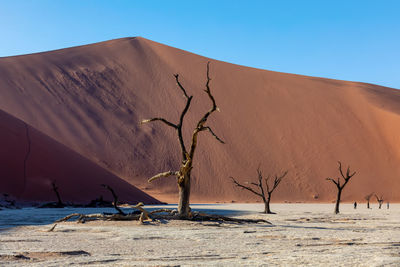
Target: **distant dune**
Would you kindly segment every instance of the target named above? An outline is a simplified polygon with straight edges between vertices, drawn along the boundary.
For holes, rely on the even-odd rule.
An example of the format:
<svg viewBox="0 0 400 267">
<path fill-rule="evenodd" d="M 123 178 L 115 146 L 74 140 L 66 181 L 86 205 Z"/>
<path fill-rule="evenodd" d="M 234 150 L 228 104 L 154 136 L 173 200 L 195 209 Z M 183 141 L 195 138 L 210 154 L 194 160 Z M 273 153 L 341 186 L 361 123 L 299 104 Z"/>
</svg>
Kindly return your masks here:
<svg viewBox="0 0 400 267">
<path fill-rule="evenodd" d="M 337 160 L 358 172 L 344 191 L 343 198 L 347 201 L 362 200 L 364 196 L 372 191 L 383 195 L 390 201 L 400 201 L 400 91 L 375 85 L 280 73 L 240 66 L 210 59 L 138 37 L 120 39 L 89 45 L 30 55 L 0 58 L 0 109 L 23 121 L 82 156 L 82 161 L 89 160 L 97 172 L 110 172 L 133 185 L 163 201 L 176 200 L 176 183 L 173 177 L 147 184 L 147 179 L 158 172 L 178 169 L 180 156 L 176 133 L 171 129 L 156 123 L 140 126 L 140 120 L 155 116 L 161 116 L 176 122 L 186 101 L 176 87 L 173 73 L 179 73 L 183 84 L 194 99 L 184 125 L 184 133 L 187 141 L 196 122 L 211 105 L 203 90 L 206 79 L 206 61 L 211 60 L 211 88 L 221 112 L 211 117 L 209 125 L 227 144 L 221 145 L 207 133 L 202 133 L 194 163 L 192 189 L 192 200 L 196 202 L 231 201 L 256 201 L 255 196 L 234 187 L 227 177 L 235 176 L 242 182 L 256 178 L 256 168 L 260 165 L 266 175 L 290 170 L 287 178 L 275 192 L 274 201 L 332 201 L 335 197 L 335 187 L 325 177 L 338 177 Z M 1 180 L 20 189 L 20 184 L 12 181 L 20 180 L 21 174 L 13 173 L 6 176 L 2 167 Z M 1 159 L 9 164 L 20 164 L 21 159 L 1 150 Z M 101 178 L 81 176 L 80 182 L 95 186 Z M 20 139 L 15 139 L 15 148 L 25 151 Z"/>
<path fill-rule="evenodd" d="M 37 202 L 52 201 L 58 201 L 52 187 L 53 182 L 57 185 L 62 201 L 86 204 L 102 195 L 105 200 L 113 200 L 110 192 L 103 188 L 100 184 L 106 184 L 112 187 L 117 193 L 122 202 L 136 203 L 142 201 L 149 204 L 156 204 L 160 202 L 83 157 L 23 122 L 11 116 L 0 110 L 0 145 L 1 149 L 0 158 L 0 192 L 8 194 L 21 200 Z"/>
</svg>

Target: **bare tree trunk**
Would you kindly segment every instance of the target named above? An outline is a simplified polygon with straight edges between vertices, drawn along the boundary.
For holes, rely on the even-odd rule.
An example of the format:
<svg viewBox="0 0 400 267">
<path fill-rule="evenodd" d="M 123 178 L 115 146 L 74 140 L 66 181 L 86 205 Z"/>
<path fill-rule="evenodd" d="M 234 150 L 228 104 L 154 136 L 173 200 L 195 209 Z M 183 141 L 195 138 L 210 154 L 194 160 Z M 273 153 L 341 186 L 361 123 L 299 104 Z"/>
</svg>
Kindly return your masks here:
<svg viewBox="0 0 400 267">
<path fill-rule="evenodd" d="M 367 195 L 363 198 L 367 201 L 367 209 L 370 209 L 370 199 L 373 195 L 373 193 L 371 193 Z"/>
<path fill-rule="evenodd" d="M 60 195 L 58 191 L 58 188 L 55 182 L 52 182 L 52 188 L 56 195 L 58 201 L 57 204 L 58 207 L 63 207 L 64 205 L 61 199 Z"/>
<path fill-rule="evenodd" d="M 339 212 L 339 207 L 341 196 L 342 188 L 341 190 L 339 187 L 338 192 L 335 208 L 335 214 L 338 214 Z"/>
<path fill-rule="evenodd" d="M 265 202 L 265 209 L 264 213 L 271 214 L 276 214 L 270 210 L 270 206 L 271 194 L 268 194 L 268 196 Z"/>
<path fill-rule="evenodd" d="M 262 213 L 266 213 L 264 214 L 268 213 L 269 209 L 269 204 L 266 199 L 264 202 L 265 207 L 264 208 L 264 212 Z"/>
<path fill-rule="evenodd" d="M 264 212 L 262 213 L 268 213 L 269 209 L 270 211 L 269 207 L 269 203 L 267 199 L 263 196 L 262 197 L 264 204 Z"/>
<path fill-rule="evenodd" d="M 55 192 L 57 196 L 58 201 L 57 205 L 60 206 L 64 205 L 63 204 L 60 196 L 58 192 L 59 191 L 55 191 Z"/>
<path fill-rule="evenodd" d="M 190 173 L 187 173 L 181 183 L 178 183 L 179 193 L 178 215 L 183 218 L 188 218 L 190 211 L 190 205 L 189 207 L 190 199 Z"/>
</svg>

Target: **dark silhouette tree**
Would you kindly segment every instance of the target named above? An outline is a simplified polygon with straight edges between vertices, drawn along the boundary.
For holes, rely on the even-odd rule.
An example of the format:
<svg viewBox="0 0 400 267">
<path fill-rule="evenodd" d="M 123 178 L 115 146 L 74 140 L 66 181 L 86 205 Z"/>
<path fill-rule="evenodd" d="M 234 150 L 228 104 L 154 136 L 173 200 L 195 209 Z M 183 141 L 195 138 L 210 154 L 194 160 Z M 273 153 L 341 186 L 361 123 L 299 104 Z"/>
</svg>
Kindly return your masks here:
<svg viewBox="0 0 400 267">
<path fill-rule="evenodd" d="M 331 178 L 326 178 L 326 180 L 330 180 L 331 181 L 336 185 L 338 192 L 337 191 L 337 196 L 335 208 L 334 213 L 337 214 L 339 213 L 339 206 L 341 198 L 342 191 L 343 189 L 350 180 L 356 173 L 357 172 L 352 172 L 354 173 L 350 174 L 350 165 L 347 169 L 346 173 L 345 175 L 342 169 L 342 165 L 340 161 L 338 161 L 339 167 L 339 171 L 341 176 L 344 181 L 342 183 L 340 177 L 337 178 L 337 180 L 335 180 Z"/>
<path fill-rule="evenodd" d="M 179 122 L 175 124 L 163 118 L 159 117 L 143 120 L 142 123 L 146 123 L 150 122 L 159 121 L 176 130 L 180 146 L 182 159 L 180 169 L 177 171 L 169 171 L 157 174 L 148 180 L 150 182 L 163 177 L 175 176 L 177 179 L 179 194 L 178 213 L 181 218 L 188 218 L 190 215 L 190 195 L 191 173 L 193 166 L 193 162 L 195 151 L 197 147 L 198 135 L 200 132 L 207 131 L 220 142 L 224 143 L 213 131 L 210 127 L 205 125 L 210 115 L 214 112 L 218 110 L 215 99 L 210 90 L 210 83 L 211 79 L 209 75 L 209 69 L 210 61 L 207 64 L 205 91 L 211 102 L 212 106 L 201 118 L 197 123 L 192 134 L 190 146 L 188 150 L 183 139 L 182 129 L 185 116 L 189 109 L 193 96 L 189 96 L 186 90 L 180 82 L 178 73 L 174 75 L 177 84 L 186 99 L 186 104 L 180 115 Z"/>
<path fill-rule="evenodd" d="M 384 201 L 383 195 L 382 195 L 378 197 L 375 193 L 375 196 L 377 200 L 379 207 L 380 210 Z"/>
<path fill-rule="evenodd" d="M 114 190 L 108 185 L 103 184 L 100 186 L 102 186 L 110 191 L 113 197 L 113 204 L 114 208 L 118 211 L 118 213 L 122 215 L 126 215 L 118 206 L 118 197 Z"/>
<path fill-rule="evenodd" d="M 9 196 L 10 198 L 10 195 L 6 193 L 3 193 L 4 201 L 6 204 L 5 208 L 6 207 L 7 208 L 11 208 L 16 206 L 16 201 L 8 198 Z M 0 206 L 2 206 L 1 204 Z"/>
<path fill-rule="evenodd" d="M 56 207 L 63 207 L 65 206 L 61 199 L 60 195 L 58 191 L 58 186 L 57 186 L 55 181 L 53 181 L 52 184 L 52 188 L 55 193 L 57 198 L 57 202 Z"/>
<path fill-rule="evenodd" d="M 252 182 L 247 182 L 247 184 L 251 185 L 249 186 L 248 186 L 241 184 L 236 180 L 232 177 L 230 177 L 235 185 L 239 187 L 249 191 L 258 196 L 261 197 L 264 203 L 264 213 L 271 214 L 276 214 L 270 210 L 270 203 L 272 194 L 274 191 L 278 186 L 284 177 L 287 175 L 288 171 L 286 171 L 281 175 L 280 176 L 276 175 L 274 177 L 272 185 L 269 184 L 270 179 L 270 175 L 266 178 L 263 177 L 262 171 L 258 167 L 257 169 L 258 179 L 258 183 Z M 257 187 L 259 191 L 256 190 L 251 187 L 250 186 L 253 186 Z"/>
<path fill-rule="evenodd" d="M 367 209 L 370 209 L 370 199 L 373 195 L 373 193 L 371 193 L 365 196 L 365 200 L 367 201 Z"/>
</svg>

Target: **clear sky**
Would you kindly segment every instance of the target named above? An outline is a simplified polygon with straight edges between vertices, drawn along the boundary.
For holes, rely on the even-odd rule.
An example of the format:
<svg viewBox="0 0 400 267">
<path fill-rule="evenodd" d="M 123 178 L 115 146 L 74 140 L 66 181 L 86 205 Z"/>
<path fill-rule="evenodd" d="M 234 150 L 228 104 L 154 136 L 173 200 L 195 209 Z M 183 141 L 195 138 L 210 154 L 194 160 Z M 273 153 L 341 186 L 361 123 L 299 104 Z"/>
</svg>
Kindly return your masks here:
<svg viewBox="0 0 400 267">
<path fill-rule="evenodd" d="M 157 1 L 145 0 L 130 1 L 114 0 L 105 1 L 97 0 L 0 0 L 0 56 L 7 56 L 51 50 L 113 39 L 122 37 L 139 36 L 212 58 L 242 65 L 277 71 L 315 76 L 374 83 L 400 89 L 400 0 L 266 0 L 262 1 L 216 0 Z"/>
</svg>

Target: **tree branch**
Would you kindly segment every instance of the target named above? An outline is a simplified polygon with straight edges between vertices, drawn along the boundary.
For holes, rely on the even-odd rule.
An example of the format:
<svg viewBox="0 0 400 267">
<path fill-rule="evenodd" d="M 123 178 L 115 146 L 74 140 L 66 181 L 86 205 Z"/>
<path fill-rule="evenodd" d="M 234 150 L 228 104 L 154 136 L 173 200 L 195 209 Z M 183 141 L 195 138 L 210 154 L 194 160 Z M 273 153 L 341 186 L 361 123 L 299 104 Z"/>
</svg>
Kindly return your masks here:
<svg viewBox="0 0 400 267">
<path fill-rule="evenodd" d="M 233 177 L 228 177 L 232 179 L 233 183 L 237 186 L 247 190 L 261 197 L 263 197 L 262 194 L 261 194 L 253 189 L 249 187 L 243 185 L 237 182 Z"/>
<path fill-rule="evenodd" d="M 148 180 L 149 183 L 157 179 L 164 177 L 168 177 L 173 175 L 177 176 L 179 173 L 178 171 L 172 172 L 174 171 L 169 171 L 161 173 L 160 173 L 152 177 Z"/>
<path fill-rule="evenodd" d="M 118 207 L 118 197 L 114 190 L 108 185 L 102 184 L 100 185 L 102 186 L 110 191 L 112 195 L 114 200 L 113 201 L 114 207 L 119 213 L 119 214 L 123 215 L 127 215 Z"/>
<path fill-rule="evenodd" d="M 174 76 L 179 87 L 183 92 L 185 97 L 187 98 L 187 101 L 185 106 L 180 116 L 179 123 L 177 126 L 178 134 L 178 138 L 180 143 L 182 155 L 183 160 L 187 160 L 187 152 L 186 147 L 184 143 L 182 131 L 182 127 L 184 118 L 186 114 L 189 109 L 193 96 L 188 96 L 188 95 L 185 89 L 182 85 L 179 80 L 179 74 L 175 74 Z"/>
<path fill-rule="evenodd" d="M 340 161 L 338 161 L 339 166 L 339 170 L 341 175 L 345 181 L 344 185 L 345 184 L 346 184 L 349 179 L 357 173 L 355 172 L 351 174 L 350 173 L 350 166 L 348 166 L 346 173 L 346 174 L 345 176 L 342 170 L 342 165 Z"/>
<path fill-rule="evenodd" d="M 202 118 L 198 121 L 197 126 L 194 131 L 192 135 L 192 140 L 189 155 L 190 158 L 193 158 L 194 152 L 196 148 L 197 144 L 197 136 L 200 131 L 202 131 L 202 129 L 208 118 L 213 112 L 217 110 L 217 108 L 215 100 L 212 94 L 211 93 L 210 86 L 209 86 L 211 79 L 209 75 L 209 68 L 210 62 L 208 62 L 207 65 L 207 77 L 206 88 L 204 91 L 206 92 L 212 103 L 212 107 L 209 110 L 209 111 L 204 114 Z"/>
<path fill-rule="evenodd" d="M 209 68 L 210 62 L 208 62 L 207 65 L 207 76 L 206 89 L 204 90 L 207 94 L 209 97 L 212 103 L 212 107 L 210 109 L 200 120 L 198 124 L 198 128 L 201 128 L 207 120 L 210 115 L 215 111 L 217 110 L 215 99 L 211 93 L 210 86 L 209 86 L 211 79 L 209 75 Z"/>
<path fill-rule="evenodd" d="M 345 175 L 343 173 L 342 169 L 342 165 L 340 161 L 338 161 L 339 167 L 339 171 L 341 175 L 344 179 L 346 179 Z"/>
<path fill-rule="evenodd" d="M 371 193 L 367 195 L 363 198 L 368 201 L 369 201 L 373 194 L 374 193 Z"/>
<path fill-rule="evenodd" d="M 267 191 L 268 192 L 270 192 L 269 182 L 268 184 L 270 177 L 270 175 L 268 175 L 266 179 L 265 177 L 265 183 Z"/>
<path fill-rule="evenodd" d="M 225 144 L 225 142 L 216 135 L 210 127 L 206 126 L 207 127 L 202 127 L 201 131 L 203 131 L 208 130 L 220 143 Z"/>
<path fill-rule="evenodd" d="M 263 177 L 262 172 L 260 168 L 260 165 L 257 169 L 258 179 L 258 187 L 260 188 L 261 192 L 261 197 L 262 197 L 264 201 L 265 199 L 265 194 L 264 189 L 262 183 L 262 181 Z M 266 180 L 266 184 L 267 182 L 267 181 L 269 177 L 269 175 L 267 179 Z M 268 183 L 267 185 L 267 191 L 268 189 Z"/>
<path fill-rule="evenodd" d="M 178 127 L 178 126 L 174 124 L 163 118 L 152 118 L 150 119 L 146 119 L 141 121 L 141 125 L 142 124 L 155 121 L 160 121 L 166 124 L 171 127 L 175 128 L 176 130 Z"/>
<path fill-rule="evenodd" d="M 192 97 L 192 96 L 189 97 L 185 89 L 181 84 L 179 80 L 179 74 L 175 74 L 174 76 L 179 87 L 183 92 L 185 97 L 188 99 Z"/>
<path fill-rule="evenodd" d="M 335 186 L 338 186 L 339 188 L 339 186 L 338 182 L 333 179 L 328 177 L 327 179 L 326 177 L 326 180 L 330 180 L 331 181 L 335 184 L 337 185 Z"/>
<path fill-rule="evenodd" d="M 288 171 L 286 171 L 279 177 L 276 175 L 275 174 L 274 184 L 270 192 L 269 190 L 269 193 L 272 193 L 277 187 L 285 176 L 287 175 Z"/>
</svg>

